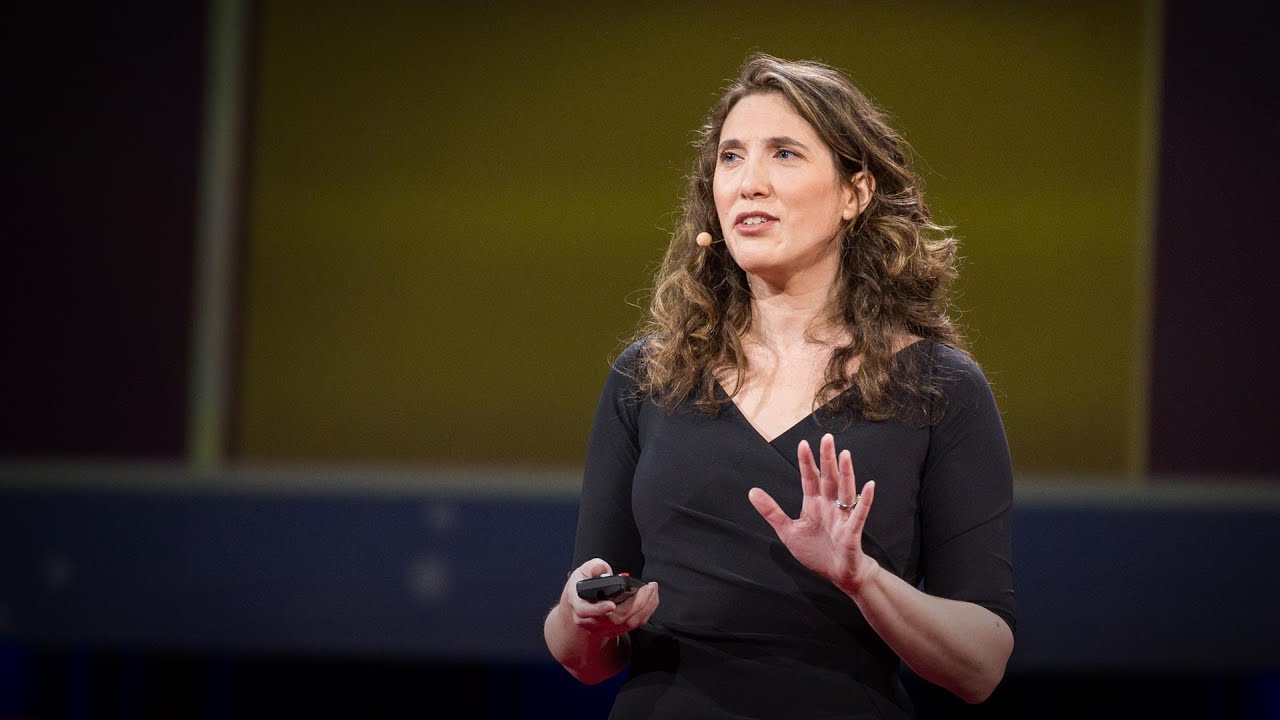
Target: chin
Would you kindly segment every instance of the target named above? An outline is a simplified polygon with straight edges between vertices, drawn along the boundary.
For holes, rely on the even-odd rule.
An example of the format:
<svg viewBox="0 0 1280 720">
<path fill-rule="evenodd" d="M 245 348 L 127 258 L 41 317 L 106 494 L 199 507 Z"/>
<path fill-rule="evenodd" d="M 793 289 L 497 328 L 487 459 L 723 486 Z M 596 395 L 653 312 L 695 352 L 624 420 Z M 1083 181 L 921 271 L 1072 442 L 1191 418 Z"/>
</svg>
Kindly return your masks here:
<svg viewBox="0 0 1280 720">
<path fill-rule="evenodd" d="M 748 273 L 754 274 L 761 271 L 766 271 L 775 265 L 764 248 L 744 248 L 740 246 L 731 253 L 738 266 Z"/>
</svg>

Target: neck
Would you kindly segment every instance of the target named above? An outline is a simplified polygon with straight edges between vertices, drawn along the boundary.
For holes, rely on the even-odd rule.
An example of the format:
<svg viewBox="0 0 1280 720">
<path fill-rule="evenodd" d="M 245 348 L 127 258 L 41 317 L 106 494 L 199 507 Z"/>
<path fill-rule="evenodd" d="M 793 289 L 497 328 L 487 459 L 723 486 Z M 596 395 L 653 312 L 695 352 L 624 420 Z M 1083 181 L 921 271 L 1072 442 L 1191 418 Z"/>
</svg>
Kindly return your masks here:
<svg viewBox="0 0 1280 720">
<path fill-rule="evenodd" d="M 829 345 L 837 341 L 842 333 L 830 323 L 830 312 L 833 288 L 830 284 L 801 289 L 793 287 L 785 290 L 772 289 L 762 284 L 753 288 L 752 325 L 746 339 L 774 350 L 787 348 L 798 349 L 811 344 Z"/>
</svg>

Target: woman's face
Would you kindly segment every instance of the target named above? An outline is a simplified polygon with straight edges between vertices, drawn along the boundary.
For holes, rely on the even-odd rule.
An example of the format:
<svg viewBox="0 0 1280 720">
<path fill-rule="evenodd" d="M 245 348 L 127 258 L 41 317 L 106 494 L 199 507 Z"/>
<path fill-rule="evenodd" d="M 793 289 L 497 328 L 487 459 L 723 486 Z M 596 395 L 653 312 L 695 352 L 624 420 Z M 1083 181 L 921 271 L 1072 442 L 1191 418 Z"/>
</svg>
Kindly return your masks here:
<svg viewBox="0 0 1280 720">
<path fill-rule="evenodd" d="M 860 209 L 853 187 L 839 176 L 833 153 L 783 96 L 771 93 L 751 95 L 739 101 L 729 112 L 721 129 L 713 187 L 714 201 L 727 246 L 735 261 L 750 275 L 779 290 L 794 287 L 798 280 L 832 283 L 840 259 L 837 233 L 843 221 L 852 220 Z"/>
</svg>

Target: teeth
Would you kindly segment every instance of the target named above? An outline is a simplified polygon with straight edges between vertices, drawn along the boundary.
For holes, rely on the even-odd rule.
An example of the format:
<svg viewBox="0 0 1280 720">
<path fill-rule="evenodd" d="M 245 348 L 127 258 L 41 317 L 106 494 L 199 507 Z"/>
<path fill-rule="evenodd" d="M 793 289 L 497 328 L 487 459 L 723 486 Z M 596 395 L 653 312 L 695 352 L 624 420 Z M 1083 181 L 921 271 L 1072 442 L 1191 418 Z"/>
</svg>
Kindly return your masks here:
<svg viewBox="0 0 1280 720">
<path fill-rule="evenodd" d="M 755 225 L 762 224 L 766 222 L 766 218 L 759 216 L 752 216 L 743 220 L 742 224 L 747 225 Z"/>
</svg>

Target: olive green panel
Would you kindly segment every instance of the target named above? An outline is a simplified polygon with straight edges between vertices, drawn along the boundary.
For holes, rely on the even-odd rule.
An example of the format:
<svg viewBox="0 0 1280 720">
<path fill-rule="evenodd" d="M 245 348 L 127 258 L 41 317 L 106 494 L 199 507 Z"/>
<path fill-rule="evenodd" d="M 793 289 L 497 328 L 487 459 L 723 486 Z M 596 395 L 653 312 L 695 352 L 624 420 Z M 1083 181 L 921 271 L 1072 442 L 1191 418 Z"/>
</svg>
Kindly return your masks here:
<svg viewBox="0 0 1280 720">
<path fill-rule="evenodd" d="M 1134 452 L 1135 385 L 1145 325 L 1137 280 L 1143 276 L 1141 151 L 1150 131 L 1143 127 L 1143 11 L 1139 3 L 873 4 L 726 3 L 628 7 L 492 5 L 442 10 L 425 3 L 267 2 L 262 5 L 252 145 L 237 454 L 240 459 L 321 462 L 570 465 L 579 464 L 606 365 L 641 316 L 637 305 L 666 243 L 690 156 L 691 133 L 748 50 L 759 49 L 790 58 L 818 58 L 845 69 L 894 116 L 921 159 L 932 209 L 963 239 L 963 276 L 955 308 L 996 388 L 1019 471 L 1123 471 Z"/>
</svg>

